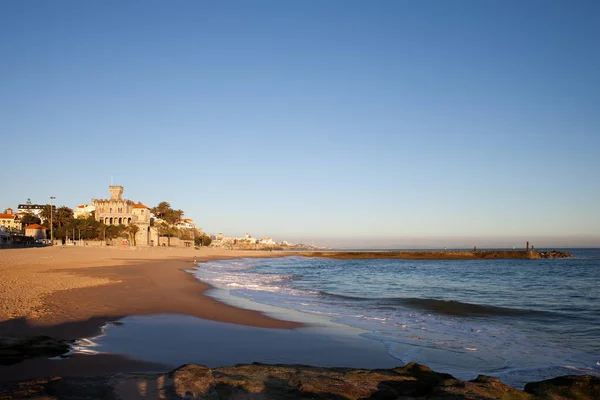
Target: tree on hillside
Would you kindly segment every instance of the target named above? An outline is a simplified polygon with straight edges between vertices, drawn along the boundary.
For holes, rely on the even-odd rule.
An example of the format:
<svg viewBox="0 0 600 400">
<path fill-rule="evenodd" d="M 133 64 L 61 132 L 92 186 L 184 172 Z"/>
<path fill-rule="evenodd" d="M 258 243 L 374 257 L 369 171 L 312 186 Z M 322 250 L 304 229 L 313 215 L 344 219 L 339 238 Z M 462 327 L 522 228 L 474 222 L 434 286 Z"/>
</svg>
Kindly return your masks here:
<svg viewBox="0 0 600 400">
<path fill-rule="evenodd" d="M 170 210 L 172 210 L 172 209 L 169 202 L 163 201 L 156 205 L 158 206 L 152 208 L 151 211 L 157 218 L 161 218 L 162 219 L 165 214 Z"/>
<path fill-rule="evenodd" d="M 164 219 L 166 221 L 170 224 L 175 224 L 180 221 L 183 216 L 184 212 L 181 210 L 173 210 L 165 216 Z"/>
<path fill-rule="evenodd" d="M 174 226 L 183 217 L 184 213 L 181 209 L 176 210 L 171 207 L 170 202 L 162 201 L 155 207 L 151 209 L 151 212 L 158 218 L 164 221 L 164 223 L 161 223 L 158 227 L 159 233 L 161 236 L 164 235 L 168 237 L 168 246 L 170 246 L 170 238 L 178 234 L 179 230 Z"/>
<path fill-rule="evenodd" d="M 183 240 L 193 240 L 196 236 L 201 236 L 201 232 L 195 229 L 187 228 L 180 228 L 178 233 L 178 237 Z"/>
<path fill-rule="evenodd" d="M 183 211 L 179 209 L 177 210 L 173 209 L 168 202 L 162 201 L 155 207 L 151 209 L 151 212 L 158 218 L 163 220 L 169 224 L 173 225 L 179 221 L 183 217 L 184 213 Z"/>
</svg>

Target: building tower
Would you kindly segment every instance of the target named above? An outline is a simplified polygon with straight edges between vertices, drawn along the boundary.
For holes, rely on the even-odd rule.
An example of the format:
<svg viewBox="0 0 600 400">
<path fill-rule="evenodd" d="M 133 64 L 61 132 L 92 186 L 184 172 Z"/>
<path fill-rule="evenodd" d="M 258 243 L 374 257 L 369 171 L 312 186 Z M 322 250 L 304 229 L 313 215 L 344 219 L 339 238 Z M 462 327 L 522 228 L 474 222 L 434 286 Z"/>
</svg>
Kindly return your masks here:
<svg viewBox="0 0 600 400">
<path fill-rule="evenodd" d="M 122 200 L 122 197 L 124 189 L 123 186 L 115 186 L 111 185 L 110 187 L 109 185 L 110 196 L 111 194 L 111 200 Z"/>
</svg>

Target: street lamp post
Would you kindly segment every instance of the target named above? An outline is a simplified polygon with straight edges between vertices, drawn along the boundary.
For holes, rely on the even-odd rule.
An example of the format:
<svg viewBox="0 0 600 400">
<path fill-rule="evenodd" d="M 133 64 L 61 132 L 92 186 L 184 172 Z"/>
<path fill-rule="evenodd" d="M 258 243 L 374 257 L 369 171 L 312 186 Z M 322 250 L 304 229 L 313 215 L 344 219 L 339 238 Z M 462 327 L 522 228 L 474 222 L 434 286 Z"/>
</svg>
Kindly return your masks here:
<svg viewBox="0 0 600 400">
<path fill-rule="evenodd" d="M 50 221 L 51 239 L 51 245 L 53 245 L 53 221 L 52 214 L 53 216 L 52 200 L 55 199 L 55 196 L 50 196 Z"/>
</svg>

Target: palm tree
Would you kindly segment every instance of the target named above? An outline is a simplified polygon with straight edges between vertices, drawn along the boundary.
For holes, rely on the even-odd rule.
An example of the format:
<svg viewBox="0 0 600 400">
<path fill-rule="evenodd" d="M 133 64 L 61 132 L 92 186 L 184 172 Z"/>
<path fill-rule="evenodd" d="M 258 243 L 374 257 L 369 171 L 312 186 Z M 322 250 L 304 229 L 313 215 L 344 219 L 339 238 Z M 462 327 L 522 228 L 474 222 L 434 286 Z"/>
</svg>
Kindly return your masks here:
<svg viewBox="0 0 600 400">
<path fill-rule="evenodd" d="M 81 238 L 85 240 L 92 240 L 97 239 L 98 235 L 96 233 L 97 227 L 101 223 L 93 219 L 88 217 L 89 218 L 77 218 L 73 220 L 72 225 L 81 232 Z"/>
<path fill-rule="evenodd" d="M 39 215 L 42 220 L 46 221 L 50 219 L 51 212 L 51 206 L 49 205 L 45 205 L 43 209 L 41 210 Z M 53 209 L 54 207 L 54 206 L 52 207 Z"/>
<path fill-rule="evenodd" d="M 132 246 L 136 246 L 136 243 L 135 238 L 136 234 L 139 230 L 140 229 L 138 225 L 132 223 L 132 224 L 127 227 L 127 231 L 130 237 L 131 243 L 134 245 Z"/>
<path fill-rule="evenodd" d="M 57 224 L 58 228 L 61 228 L 66 225 L 73 221 L 74 217 L 74 214 L 71 208 L 64 206 L 60 206 L 56 211 L 53 217 L 53 222 Z"/>
</svg>

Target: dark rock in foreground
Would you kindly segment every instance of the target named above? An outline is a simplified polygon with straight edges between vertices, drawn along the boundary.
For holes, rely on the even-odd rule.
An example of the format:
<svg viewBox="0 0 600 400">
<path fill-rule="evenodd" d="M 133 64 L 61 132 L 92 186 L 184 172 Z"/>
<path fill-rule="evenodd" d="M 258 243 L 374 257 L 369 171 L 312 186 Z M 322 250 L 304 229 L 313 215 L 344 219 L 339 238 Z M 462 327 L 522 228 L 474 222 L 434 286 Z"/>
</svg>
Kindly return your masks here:
<svg viewBox="0 0 600 400">
<path fill-rule="evenodd" d="M 68 352 L 70 348 L 70 344 L 66 341 L 45 336 L 36 336 L 34 337 L 0 337 L 0 365 L 9 365 L 17 363 L 29 358 L 42 357 L 56 357 Z"/>
<path fill-rule="evenodd" d="M 529 383 L 524 388 L 526 391 L 544 399 L 600 399 L 600 378 L 589 376 L 563 376 L 539 382 Z"/>
<path fill-rule="evenodd" d="M 600 378 L 587 376 L 568 376 L 527 385 L 524 392 L 508 386 L 495 378 L 482 376 L 467 382 L 458 380 L 448 374 L 438 373 L 418 364 L 410 363 L 404 367 L 387 370 L 368 370 L 345 368 L 325 368 L 295 365 L 273 365 L 255 364 L 211 369 L 200 365 L 186 365 L 166 374 L 119 374 L 99 377 L 69 378 L 54 378 L 15 383 L 7 383 L 0 387 L 0 399 L 63 399 L 72 400 L 97 398 L 106 399 L 248 399 L 407 399 L 564 399 L 598 399 L 600 391 Z"/>
</svg>

